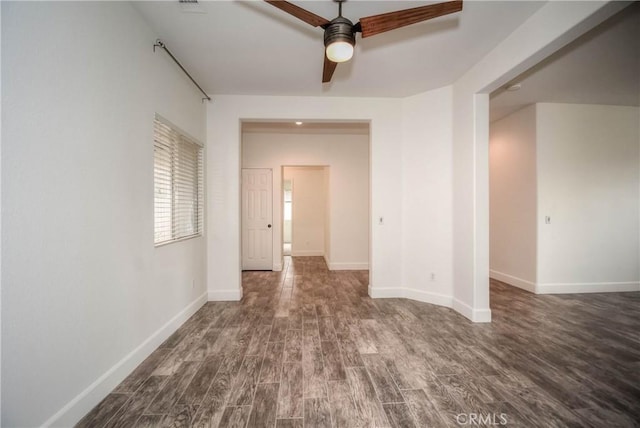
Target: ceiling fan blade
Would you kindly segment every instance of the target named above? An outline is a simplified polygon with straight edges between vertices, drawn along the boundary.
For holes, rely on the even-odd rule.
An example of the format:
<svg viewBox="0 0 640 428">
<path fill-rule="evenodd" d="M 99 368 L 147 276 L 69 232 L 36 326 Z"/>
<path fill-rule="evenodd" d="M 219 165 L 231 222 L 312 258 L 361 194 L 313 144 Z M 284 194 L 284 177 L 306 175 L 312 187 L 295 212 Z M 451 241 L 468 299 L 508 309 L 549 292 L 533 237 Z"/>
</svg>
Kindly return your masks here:
<svg viewBox="0 0 640 428">
<path fill-rule="evenodd" d="M 456 0 L 447 2 L 408 9 L 367 17 L 361 18 L 359 23 L 363 37 L 367 37 L 430 19 L 456 12 L 462 10 L 462 0 Z"/>
<path fill-rule="evenodd" d="M 278 8 L 315 27 L 321 26 L 329 24 L 330 21 L 304 9 L 296 5 L 283 0 L 264 0 L 268 3 Z"/>
<path fill-rule="evenodd" d="M 337 65 L 338 64 L 329 60 L 325 52 L 324 61 L 323 74 L 322 83 L 326 83 L 330 82 Z"/>
</svg>

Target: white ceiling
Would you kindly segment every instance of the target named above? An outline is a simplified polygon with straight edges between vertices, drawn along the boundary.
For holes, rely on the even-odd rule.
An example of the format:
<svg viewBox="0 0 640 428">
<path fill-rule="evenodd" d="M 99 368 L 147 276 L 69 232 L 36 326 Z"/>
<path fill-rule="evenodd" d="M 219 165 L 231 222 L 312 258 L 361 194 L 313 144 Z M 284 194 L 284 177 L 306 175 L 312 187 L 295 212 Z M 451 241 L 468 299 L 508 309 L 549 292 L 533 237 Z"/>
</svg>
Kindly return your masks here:
<svg viewBox="0 0 640 428">
<path fill-rule="evenodd" d="M 521 83 L 522 89 L 511 93 L 502 88 L 491 95 L 491 120 L 497 120 L 527 105 L 538 102 L 551 102 L 593 104 L 640 106 L 640 2 L 636 2 L 619 13 L 557 52 L 510 83 Z"/>
<path fill-rule="evenodd" d="M 321 84 L 323 57 L 323 32 L 262 1 L 202 1 L 199 8 L 203 13 L 187 13 L 176 0 L 134 2 L 135 6 L 172 52 L 209 94 L 376 96 L 404 97 L 451 84 L 538 9 L 543 5 L 543 1 L 466 1 L 462 12 L 434 19 L 364 39 L 358 35 L 354 59 L 338 66 L 331 84 Z M 343 5 L 343 15 L 356 23 L 361 17 L 433 3 L 427 2 L 349 0 Z M 330 0 L 316 1 L 297 1 L 292 2 L 328 19 L 337 16 L 337 4 Z"/>
</svg>

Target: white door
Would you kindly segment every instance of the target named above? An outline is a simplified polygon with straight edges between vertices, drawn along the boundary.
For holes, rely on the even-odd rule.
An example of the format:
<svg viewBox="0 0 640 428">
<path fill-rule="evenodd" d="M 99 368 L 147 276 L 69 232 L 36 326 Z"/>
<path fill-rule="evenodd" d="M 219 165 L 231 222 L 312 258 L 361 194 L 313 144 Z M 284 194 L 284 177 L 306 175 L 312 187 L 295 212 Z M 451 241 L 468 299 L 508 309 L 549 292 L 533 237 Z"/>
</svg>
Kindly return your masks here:
<svg viewBox="0 0 640 428">
<path fill-rule="evenodd" d="M 272 270 L 273 265 L 272 252 L 273 247 L 272 206 L 272 169 L 242 169 L 242 270 Z"/>
</svg>

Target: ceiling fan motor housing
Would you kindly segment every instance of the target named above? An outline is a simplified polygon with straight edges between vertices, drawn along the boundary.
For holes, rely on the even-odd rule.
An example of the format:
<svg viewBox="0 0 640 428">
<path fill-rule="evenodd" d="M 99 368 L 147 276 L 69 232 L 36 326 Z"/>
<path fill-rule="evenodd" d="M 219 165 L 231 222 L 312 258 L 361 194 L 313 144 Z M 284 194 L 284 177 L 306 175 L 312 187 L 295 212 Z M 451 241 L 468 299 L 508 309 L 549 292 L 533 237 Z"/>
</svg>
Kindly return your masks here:
<svg viewBox="0 0 640 428">
<path fill-rule="evenodd" d="M 346 18 L 339 16 L 331 21 L 326 28 L 324 32 L 324 43 L 325 47 L 330 45 L 331 43 L 340 41 L 349 43 L 354 46 L 356 41 L 355 38 L 354 26 L 352 22 Z"/>
</svg>

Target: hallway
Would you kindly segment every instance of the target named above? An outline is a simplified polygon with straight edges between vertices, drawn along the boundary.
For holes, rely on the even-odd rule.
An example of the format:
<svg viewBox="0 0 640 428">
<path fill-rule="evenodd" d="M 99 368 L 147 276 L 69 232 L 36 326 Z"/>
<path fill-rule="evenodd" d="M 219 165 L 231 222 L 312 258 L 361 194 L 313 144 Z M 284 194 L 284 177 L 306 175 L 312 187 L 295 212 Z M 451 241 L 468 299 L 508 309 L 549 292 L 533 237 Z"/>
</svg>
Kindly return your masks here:
<svg viewBox="0 0 640 428">
<path fill-rule="evenodd" d="M 438 427 L 472 425 L 472 419 L 513 427 L 570 427 L 640 426 L 640 319 L 640 292 L 562 296 L 536 296 L 498 282 L 492 282 L 493 324 L 473 324 L 450 309 L 404 299 L 370 299 L 367 295 L 367 271 L 328 271 L 322 257 L 287 258 L 283 272 L 243 272 L 244 297 L 241 302 L 208 302 L 77 425 L 81 427 L 185 426 L 210 427 Z"/>
</svg>

